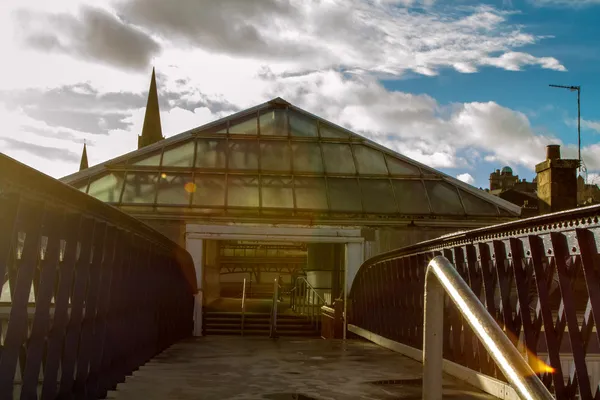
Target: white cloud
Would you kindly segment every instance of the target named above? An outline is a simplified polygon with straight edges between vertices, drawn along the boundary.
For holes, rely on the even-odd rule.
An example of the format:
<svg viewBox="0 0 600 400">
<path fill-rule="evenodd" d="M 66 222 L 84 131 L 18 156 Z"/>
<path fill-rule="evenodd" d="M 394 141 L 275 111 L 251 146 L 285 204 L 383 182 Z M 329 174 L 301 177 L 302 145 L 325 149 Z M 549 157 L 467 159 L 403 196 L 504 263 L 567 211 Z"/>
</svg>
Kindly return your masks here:
<svg viewBox="0 0 600 400">
<path fill-rule="evenodd" d="M 583 7 L 596 5 L 600 5 L 600 0 L 528 0 L 533 4 L 540 7 L 544 6 L 565 7 L 579 8 Z"/>
<path fill-rule="evenodd" d="M 475 182 L 475 178 L 471 175 L 468 173 L 464 173 L 456 176 L 456 178 L 468 184 L 473 185 Z"/>
<path fill-rule="evenodd" d="M 600 133 L 600 121 L 595 121 L 582 119 L 581 122 L 581 126 L 582 128 L 592 130 L 597 132 L 595 133 Z"/>
</svg>

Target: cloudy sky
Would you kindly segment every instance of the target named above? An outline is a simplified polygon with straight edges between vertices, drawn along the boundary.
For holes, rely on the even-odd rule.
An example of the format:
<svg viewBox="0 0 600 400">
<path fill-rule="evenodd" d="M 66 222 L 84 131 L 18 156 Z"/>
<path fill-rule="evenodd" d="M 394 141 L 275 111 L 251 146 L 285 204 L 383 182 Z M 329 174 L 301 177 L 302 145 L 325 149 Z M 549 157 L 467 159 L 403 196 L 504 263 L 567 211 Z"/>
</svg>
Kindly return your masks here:
<svg viewBox="0 0 600 400">
<path fill-rule="evenodd" d="M 0 5 L 0 46 L 4 58 L 0 64 L 0 151 L 57 178 L 77 171 L 83 142 L 87 141 L 90 164 L 96 164 L 136 149 L 152 66 L 156 66 L 164 134 L 169 136 L 279 96 L 300 107 L 346 127 L 417 160 L 476 185 L 487 188 L 489 172 L 508 164 L 522 177 L 532 179 L 534 164 L 544 159 L 546 143 L 562 143 L 564 155 L 577 157 L 576 93 L 549 88 L 547 84 L 582 85 L 582 154 L 593 179 L 600 170 L 600 23 L 600 0 L 171 0 L 52 0 L 1 0 Z"/>
</svg>

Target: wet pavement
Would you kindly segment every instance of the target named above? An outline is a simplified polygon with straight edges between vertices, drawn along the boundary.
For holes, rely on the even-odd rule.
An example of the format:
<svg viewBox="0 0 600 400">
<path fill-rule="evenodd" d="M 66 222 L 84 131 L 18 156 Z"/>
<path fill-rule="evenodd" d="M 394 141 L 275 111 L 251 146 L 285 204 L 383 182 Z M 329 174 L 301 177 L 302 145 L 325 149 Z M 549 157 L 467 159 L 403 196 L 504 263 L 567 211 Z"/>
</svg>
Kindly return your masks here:
<svg viewBox="0 0 600 400">
<path fill-rule="evenodd" d="M 348 340 L 345 344 L 339 340 L 305 339 L 279 339 L 215 336 L 209 336 L 180 342 L 165 351 L 137 371 L 114 391 L 109 393 L 108 399 L 127 400 L 190 399 L 269 399 L 274 400 L 309 399 L 421 399 L 421 364 L 413 360 L 366 341 Z M 494 398 L 450 377 L 444 377 L 444 398 L 455 399 L 489 399 Z"/>
</svg>

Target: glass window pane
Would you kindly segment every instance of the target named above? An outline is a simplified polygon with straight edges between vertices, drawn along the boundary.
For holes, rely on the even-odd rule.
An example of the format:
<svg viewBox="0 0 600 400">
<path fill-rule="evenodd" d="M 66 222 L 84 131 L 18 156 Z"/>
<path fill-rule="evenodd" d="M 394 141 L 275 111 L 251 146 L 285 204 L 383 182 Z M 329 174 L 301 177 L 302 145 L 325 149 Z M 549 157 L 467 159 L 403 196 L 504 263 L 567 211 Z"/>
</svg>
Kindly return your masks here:
<svg viewBox="0 0 600 400">
<path fill-rule="evenodd" d="M 322 144 L 323 152 L 323 157 L 325 161 L 326 169 L 327 173 L 355 174 L 356 172 L 350 145 L 346 144 L 333 144 L 325 143 Z"/>
<path fill-rule="evenodd" d="M 258 143 L 253 140 L 231 140 L 229 144 L 229 162 L 228 169 L 258 170 L 258 154 L 259 150 Z"/>
<path fill-rule="evenodd" d="M 460 195 L 462 199 L 467 214 L 476 215 L 491 215 L 498 216 L 498 210 L 495 204 L 484 200 L 476 196 L 461 189 L 459 189 Z"/>
<path fill-rule="evenodd" d="M 262 203 L 262 207 L 275 208 L 293 208 L 293 182 L 291 177 L 262 176 L 261 179 Z"/>
<path fill-rule="evenodd" d="M 198 139 L 197 145 L 196 168 L 209 168 L 222 169 L 226 168 L 226 156 L 227 144 L 226 140 L 220 139 Z"/>
<path fill-rule="evenodd" d="M 331 211 L 353 211 L 360 212 L 362 211 L 360 190 L 356 178 L 328 178 L 327 183 L 329 191 L 329 196 L 331 204 Z"/>
<path fill-rule="evenodd" d="M 143 158 L 137 160 L 133 160 L 129 162 L 130 165 L 143 166 L 159 166 L 160 164 L 162 150 L 157 153 L 152 155 L 146 156 Z"/>
<path fill-rule="evenodd" d="M 324 178 L 295 177 L 294 181 L 296 201 L 296 207 L 301 209 L 328 210 L 326 187 Z"/>
<path fill-rule="evenodd" d="M 400 175 L 405 175 L 420 176 L 420 169 L 416 166 L 408 163 L 404 161 L 386 154 L 386 159 L 389 170 L 391 174 Z"/>
<path fill-rule="evenodd" d="M 292 136 L 309 137 L 318 137 L 318 132 L 317 127 L 315 118 L 314 120 L 291 111 L 289 111 L 289 115 L 290 133 Z"/>
<path fill-rule="evenodd" d="M 321 137 L 326 138 L 336 138 L 349 140 L 349 135 L 346 133 L 340 130 L 331 126 L 324 124 L 320 124 L 319 129 L 320 127 L 320 131 Z"/>
<path fill-rule="evenodd" d="M 309 172 L 324 173 L 321 151 L 318 143 L 293 143 L 292 146 L 294 159 L 293 160 L 294 165 L 293 167 L 295 172 Z"/>
<path fill-rule="evenodd" d="M 368 174 L 387 175 L 388 173 L 384 158 L 382 152 L 363 145 L 356 145 L 353 146 L 359 172 L 362 174 Z"/>
<path fill-rule="evenodd" d="M 251 119 L 238 123 L 229 127 L 229 132 L 230 134 L 253 135 L 257 135 L 257 122 L 256 118 L 251 118 Z"/>
<path fill-rule="evenodd" d="M 89 187 L 88 194 L 104 202 L 113 203 L 118 203 L 123 185 L 123 173 L 111 173 L 98 178 L 92 178 Z"/>
<path fill-rule="evenodd" d="M 162 166 L 183 167 L 193 167 L 194 151 L 194 141 L 190 141 L 175 148 L 165 149 L 162 162 Z"/>
<path fill-rule="evenodd" d="M 422 181 L 418 180 L 404 180 L 392 179 L 392 184 L 398 205 L 400 214 L 430 214 L 429 202 Z"/>
<path fill-rule="evenodd" d="M 229 175 L 228 180 L 228 206 L 243 207 L 259 207 L 258 176 L 243 176 Z"/>
<path fill-rule="evenodd" d="M 87 192 L 89 178 L 86 178 L 83 180 L 70 185 L 72 186 L 78 190 L 85 193 Z"/>
<path fill-rule="evenodd" d="M 443 181 L 425 181 L 426 187 L 434 214 L 465 214 L 459 198 L 455 187 Z"/>
<path fill-rule="evenodd" d="M 138 173 L 128 172 L 125 181 L 125 186 L 122 199 L 122 203 L 136 203 L 153 204 L 155 196 L 158 173 Z"/>
<path fill-rule="evenodd" d="M 362 198 L 362 202 L 365 212 L 370 213 L 393 213 L 397 212 L 397 208 L 391 186 L 389 180 L 385 179 L 360 179 Z"/>
<path fill-rule="evenodd" d="M 287 130 L 286 111 L 278 109 L 276 110 L 271 110 L 266 113 L 261 115 L 259 119 L 260 127 L 260 136 L 288 136 Z"/>
<path fill-rule="evenodd" d="M 291 169 L 291 152 L 287 141 L 267 141 L 261 143 L 261 169 L 264 171 L 285 171 L 289 173 Z"/>
<path fill-rule="evenodd" d="M 160 177 L 158 187 L 157 204 L 188 205 L 190 200 L 191 193 L 195 192 L 195 184 L 193 183 L 191 174 L 173 174 L 163 173 Z"/>
<path fill-rule="evenodd" d="M 214 175 L 196 174 L 195 181 L 196 186 L 193 198 L 193 204 L 200 206 L 225 206 L 225 175 Z"/>
</svg>

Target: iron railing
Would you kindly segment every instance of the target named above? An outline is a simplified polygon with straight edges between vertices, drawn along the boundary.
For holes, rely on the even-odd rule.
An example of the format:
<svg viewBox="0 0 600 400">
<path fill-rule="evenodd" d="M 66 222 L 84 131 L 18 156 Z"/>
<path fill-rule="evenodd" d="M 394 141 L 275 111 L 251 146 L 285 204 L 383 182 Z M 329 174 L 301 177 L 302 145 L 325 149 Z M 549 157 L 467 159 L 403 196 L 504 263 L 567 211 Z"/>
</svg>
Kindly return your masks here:
<svg viewBox="0 0 600 400">
<path fill-rule="evenodd" d="M 310 321 L 314 328 L 319 328 L 321 321 L 321 307 L 327 304 L 323 296 L 309 283 L 305 277 L 297 277 L 294 286 L 290 292 L 290 307 L 295 313 L 306 316 Z M 330 291 L 332 289 L 326 289 Z"/>
<path fill-rule="evenodd" d="M 0 366 L 0 399 L 50 399 L 61 398 L 93 399 L 102 398 L 129 374 L 171 344 L 191 334 L 193 327 L 193 297 L 196 292 L 196 279 L 192 259 L 185 250 L 141 222 L 83 193 L 0 154 L 0 275 L 2 279 L 2 307 L 6 312 L 2 319 Z"/>
<path fill-rule="evenodd" d="M 591 355 L 600 355 L 600 335 L 595 321 L 600 321 L 600 258 L 598 254 L 600 206 L 592 206 L 450 235 L 382 254 L 366 261 L 360 269 L 353 283 L 349 298 L 349 323 L 411 347 L 422 349 L 423 327 L 423 301 L 426 265 L 437 255 L 443 255 L 453 263 L 460 275 L 517 347 L 524 353 L 532 366 L 544 361 L 552 368 L 537 370 L 544 383 L 557 398 L 594 399 L 599 377 L 592 369 Z M 494 377 L 505 379 L 452 303 L 446 302 L 444 317 L 444 358 Z"/>
</svg>

